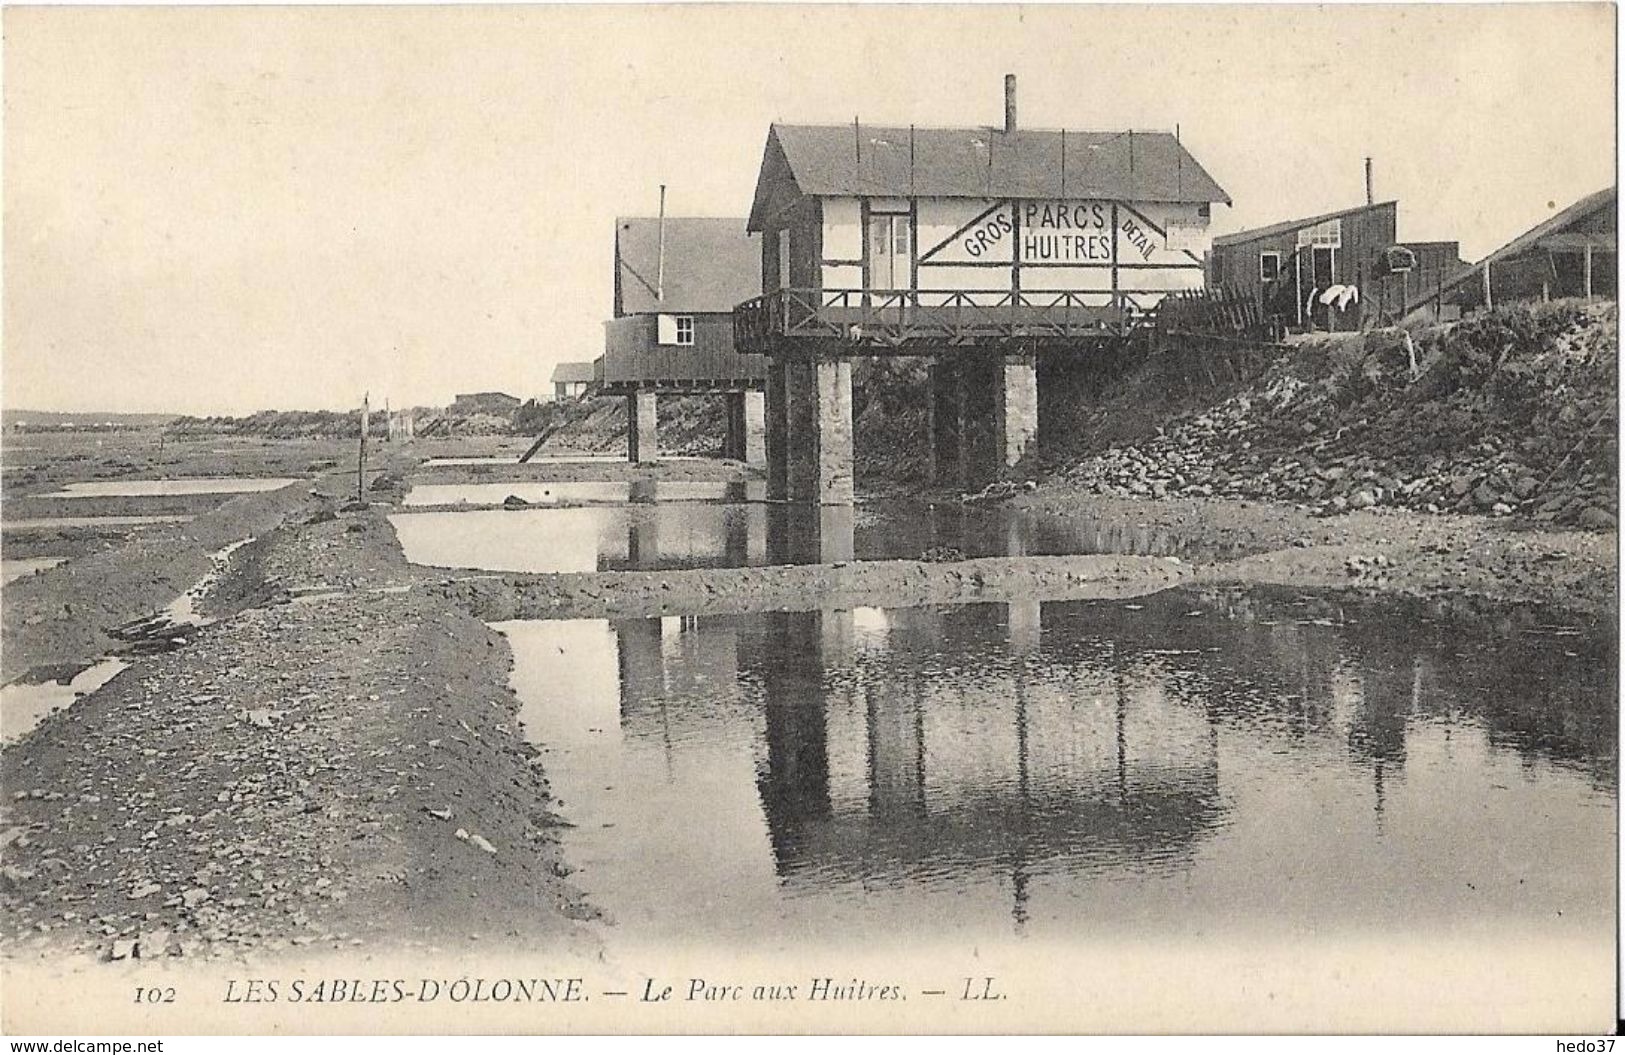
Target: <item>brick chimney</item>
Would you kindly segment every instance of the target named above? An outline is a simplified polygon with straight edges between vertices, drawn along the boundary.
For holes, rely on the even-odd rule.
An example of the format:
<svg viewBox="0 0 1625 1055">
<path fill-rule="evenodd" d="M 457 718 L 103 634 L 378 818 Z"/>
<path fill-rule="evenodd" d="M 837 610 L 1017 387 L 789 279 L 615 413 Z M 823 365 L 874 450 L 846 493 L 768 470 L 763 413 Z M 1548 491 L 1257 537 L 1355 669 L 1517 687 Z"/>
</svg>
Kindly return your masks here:
<svg viewBox="0 0 1625 1055">
<path fill-rule="evenodd" d="M 1005 130 L 1006 135 L 1015 132 L 1017 127 L 1017 105 L 1016 88 L 1017 82 L 1015 74 L 1006 74 L 1004 78 Z"/>
</svg>

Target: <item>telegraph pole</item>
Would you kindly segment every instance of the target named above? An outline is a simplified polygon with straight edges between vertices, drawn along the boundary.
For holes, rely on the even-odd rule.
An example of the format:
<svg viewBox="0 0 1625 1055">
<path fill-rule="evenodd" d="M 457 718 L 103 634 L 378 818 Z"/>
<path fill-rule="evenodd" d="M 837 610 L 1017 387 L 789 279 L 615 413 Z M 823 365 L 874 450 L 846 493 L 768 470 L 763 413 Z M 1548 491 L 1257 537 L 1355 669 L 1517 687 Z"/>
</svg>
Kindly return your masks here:
<svg viewBox="0 0 1625 1055">
<path fill-rule="evenodd" d="M 369 427 L 369 393 L 364 393 L 360 419 L 360 433 L 357 478 L 357 496 L 355 500 L 359 503 L 364 502 L 364 491 L 367 450 L 367 442 Z"/>
</svg>

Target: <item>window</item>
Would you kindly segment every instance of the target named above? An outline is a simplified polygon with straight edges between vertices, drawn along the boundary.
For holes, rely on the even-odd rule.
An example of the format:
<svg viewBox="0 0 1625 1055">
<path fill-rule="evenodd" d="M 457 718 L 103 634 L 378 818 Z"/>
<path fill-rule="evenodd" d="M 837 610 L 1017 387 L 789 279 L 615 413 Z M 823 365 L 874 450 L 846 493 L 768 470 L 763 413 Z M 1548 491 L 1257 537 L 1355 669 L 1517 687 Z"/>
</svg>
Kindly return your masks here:
<svg viewBox="0 0 1625 1055">
<path fill-rule="evenodd" d="M 777 245 L 778 289 L 787 289 L 792 287 L 790 261 L 790 231 L 788 227 L 778 231 Z"/>
<path fill-rule="evenodd" d="M 1310 227 L 1299 229 L 1297 236 L 1297 244 L 1300 248 L 1309 246 L 1337 248 L 1341 246 L 1341 218 L 1324 221 Z"/>
<path fill-rule="evenodd" d="M 876 213 L 871 213 L 869 235 L 870 287 L 877 289 L 907 289 L 911 287 L 912 227 L 908 213 Z"/>
<path fill-rule="evenodd" d="M 1272 282 L 1278 279 L 1280 272 L 1280 264 L 1281 256 L 1279 252 L 1261 252 L 1259 260 L 1259 276 L 1261 282 Z"/>
<path fill-rule="evenodd" d="M 691 346 L 695 343 L 695 331 L 693 316 L 677 316 L 661 314 L 657 318 L 657 343 L 666 346 L 676 345 Z"/>
</svg>

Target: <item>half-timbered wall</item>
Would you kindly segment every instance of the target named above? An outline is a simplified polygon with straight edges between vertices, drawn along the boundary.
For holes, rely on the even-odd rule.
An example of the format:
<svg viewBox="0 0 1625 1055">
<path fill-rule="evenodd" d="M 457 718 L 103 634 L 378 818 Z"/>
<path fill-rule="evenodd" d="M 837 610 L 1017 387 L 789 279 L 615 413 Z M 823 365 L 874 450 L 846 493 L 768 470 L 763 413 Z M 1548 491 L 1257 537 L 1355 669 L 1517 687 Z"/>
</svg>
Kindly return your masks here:
<svg viewBox="0 0 1625 1055">
<path fill-rule="evenodd" d="M 821 290 L 906 289 L 920 290 L 922 305 L 949 300 L 924 294 L 980 293 L 972 299 L 994 303 L 1011 292 L 1085 292 L 1084 302 L 1106 306 L 1116 291 L 1129 293 L 1140 307 L 1149 308 L 1166 293 L 1203 287 L 1202 258 L 1209 245 L 1207 207 L 1191 204 L 973 199 L 825 198 L 822 205 Z M 907 239 L 897 233 L 892 217 L 906 221 Z M 907 267 L 899 266 L 898 248 L 906 243 Z"/>
</svg>

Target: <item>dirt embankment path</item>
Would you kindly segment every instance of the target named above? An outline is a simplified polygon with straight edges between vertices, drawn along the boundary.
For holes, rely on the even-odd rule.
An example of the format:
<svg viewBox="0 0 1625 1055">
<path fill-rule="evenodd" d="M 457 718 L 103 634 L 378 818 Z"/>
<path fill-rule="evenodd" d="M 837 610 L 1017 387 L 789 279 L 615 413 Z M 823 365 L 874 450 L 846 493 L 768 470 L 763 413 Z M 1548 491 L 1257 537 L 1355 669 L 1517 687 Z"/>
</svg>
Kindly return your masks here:
<svg viewBox="0 0 1625 1055">
<path fill-rule="evenodd" d="M 435 484 L 533 482 L 732 482 L 762 479 L 765 475 L 761 468 L 740 462 L 711 459 L 684 459 L 634 464 L 623 460 L 607 460 L 507 462 L 464 465 L 423 465 L 412 473 L 412 483 Z"/>
<path fill-rule="evenodd" d="M 213 569 L 211 555 L 238 541 L 264 536 L 336 503 L 324 490 L 340 485 L 301 481 L 276 491 L 246 495 L 229 501 L 187 523 L 145 532 L 123 545 L 78 557 L 44 574 L 24 578 L 4 586 L 3 653 L 0 657 L 0 681 L 8 682 L 37 666 L 84 664 L 115 646 L 106 631 L 162 608 Z"/>
<path fill-rule="evenodd" d="M 434 591 L 486 619 L 619 617 L 670 614 L 699 615 L 883 605 L 892 607 L 994 601 L 1088 599 L 1140 596 L 1189 581 L 1193 569 L 1175 559 L 1101 555 L 1064 557 L 989 558 L 949 563 L 893 561 L 745 568 L 523 575 L 457 575 L 442 579 Z"/>
<path fill-rule="evenodd" d="M 518 702 L 506 684 L 512 660 L 504 640 L 466 612 L 435 597 L 402 589 L 413 578 L 380 511 L 300 519 L 273 530 L 249 564 L 232 569 L 221 589 L 258 594 L 256 606 L 239 608 L 177 651 L 145 659 L 0 753 L 6 850 L 0 892 L 7 946 L 13 956 L 124 958 L 305 955 L 323 948 L 582 947 L 587 941 L 573 920 L 590 914 L 565 878 L 545 779 L 518 726 Z"/>
</svg>

